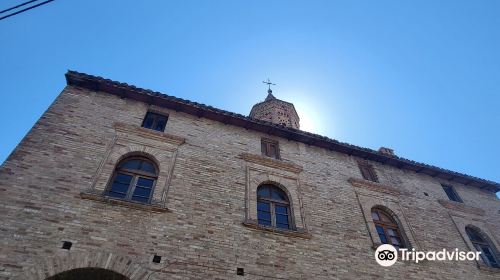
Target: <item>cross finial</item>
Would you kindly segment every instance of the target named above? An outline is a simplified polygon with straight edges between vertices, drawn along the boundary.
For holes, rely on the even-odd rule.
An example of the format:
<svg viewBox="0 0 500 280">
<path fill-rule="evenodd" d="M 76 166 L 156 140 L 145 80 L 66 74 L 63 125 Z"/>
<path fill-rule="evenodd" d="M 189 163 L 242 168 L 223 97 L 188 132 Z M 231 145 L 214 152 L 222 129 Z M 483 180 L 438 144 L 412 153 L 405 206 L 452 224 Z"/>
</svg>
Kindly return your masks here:
<svg viewBox="0 0 500 280">
<path fill-rule="evenodd" d="M 268 81 L 264 81 L 262 82 L 268 85 L 268 93 L 271 94 L 272 92 L 271 88 L 269 87 L 272 85 L 276 85 L 276 84 L 271 82 L 269 78 L 266 80 Z"/>
</svg>

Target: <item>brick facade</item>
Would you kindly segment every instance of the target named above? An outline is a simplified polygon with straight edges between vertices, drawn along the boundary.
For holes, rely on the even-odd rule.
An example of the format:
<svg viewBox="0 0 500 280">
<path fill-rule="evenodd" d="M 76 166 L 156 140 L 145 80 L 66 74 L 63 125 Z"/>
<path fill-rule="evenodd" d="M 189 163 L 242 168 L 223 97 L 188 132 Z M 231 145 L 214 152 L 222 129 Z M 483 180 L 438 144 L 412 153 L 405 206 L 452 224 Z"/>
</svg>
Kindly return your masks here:
<svg viewBox="0 0 500 280">
<path fill-rule="evenodd" d="M 465 226 L 472 225 L 481 230 L 495 247 L 500 249 L 500 202 L 492 191 L 470 186 L 377 162 L 371 162 L 378 177 L 378 182 L 363 180 L 358 167 L 358 157 L 248 129 L 188 113 L 92 89 L 68 85 L 4 163 L 0 172 L 0 279 L 45 279 L 71 269 L 88 267 L 109 269 L 133 279 L 401 279 L 500 279 L 500 269 L 487 268 L 481 261 L 398 263 L 388 268 L 381 267 L 373 260 L 374 248 L 380 243 L 370 216 L 370 209 L 375 206 L 384 208 L 395 217 L 404 234 L 403 238 L 410 247 L 422 250 L 458 249 L 468 251 L 473 247 L 465 233 Z M 145 205 L 108 199 L 102 196 L 116 165 L 122 158 L 132 154 L 145 156 L 158 163 L 159 173 L 151 205 Z M 256 189 L 262 182 L 272 182 L 286 189 L 293 213 L 294 230 L 276 230 L 260 226 L 256 221 Z M 140 127 L 147 110 L 168 114 L 169 118 L 164 132 L 151 131 Z M 263 137 L 279 141 L 281 160 L 261 156 L 261 141 Z M 465 203 L 450 202 L 441 187 L 442 183 L 453 185 Z M 61 249 L 63 240 L 73 244 L 70 250 Z M 152 263 L 154 254 L 162 257 L 160 263 Z M 236 276 L 237 268 L 244 268 L 244 276 Z"/>
</svg>

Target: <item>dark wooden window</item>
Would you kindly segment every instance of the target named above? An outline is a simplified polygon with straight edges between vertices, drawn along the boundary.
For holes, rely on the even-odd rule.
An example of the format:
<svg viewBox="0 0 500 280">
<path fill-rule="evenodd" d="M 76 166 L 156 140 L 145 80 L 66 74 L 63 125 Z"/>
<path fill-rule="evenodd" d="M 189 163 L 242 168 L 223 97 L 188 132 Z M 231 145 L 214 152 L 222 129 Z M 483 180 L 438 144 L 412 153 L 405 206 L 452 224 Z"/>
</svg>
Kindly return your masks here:
<svg viewBox="0 0 500 280">
<path fill-rule="evenodd" d="M 401 236 L 400 231 L 397 224 L 392 217 L 384 211 L 376 208 L 373 208 L 371 214 L 372 214 L 372 218 L 374 222 L 376 230 L 379 236 L 381 243 L 386 244 L 390 244 L 397 248 L 401 248 L 404 247 Z"/>
<path fill-rule="evenodd" d="M 473 245 L 477 251 L 481 252 L 480 256 L 486 265 L 496 268 L 500 268 L 500 263 L 496 254 L 495 250 L 493 248 L 477 230 L 471 227 L 467 226 L 465 229 L 468 236 Z"/>
<path fill-rule="evenodd" d="M 378 182 L 378 179 L 375 171 L 372 165 L 368 163 L 363 162 L 359 162 L 361 163 L 358 163 L 359 168 L 362 175 L 365 180 L 373 181 L 374 182 Z"/>
<path fill-rule="evenodd" d="M 115 170 L 111 183 L 108 187 L 106 193 L 107 196 L 116 198 L 144 203 L 150 203 L 154 187 L 157 177 L 157 170 L 154 163 L 145 158 L 139 157 L 133 157 L 125 160 L 120 163 Z"/>
<path fill-rule="evenodd" d="M 450 200 L 458 202 L 463 202 L 461 198 L 459 196 L 455 190 L 453 186 L 443 185 L 442 184 L 443 189 L 447 195 Z"/>
<path fill-rule="evenodd" d="M 148 112 L 145 117 L 142 124 L 142 127 L 159 131 L 163 132 L 165 129 L 166 124 L 168 119 L 168 116 L 162 115 L 156 113 Z"/>
<path fill-rule="evenodd" d="M 268 226 L 285 229 L 290 229 L 291 227 L 290 206 L 288 198 L 285 192 L 279 188 L 273 185 L 266 184 L 258 187 L 257 194 L 257 200 L 258 224 Z"/>
<path fill-rule="evenodd" d="M 279 151 L 279 146 L 278 142 L 270 139 L 263 139 L 261 140 L 262 154 L 265 156 L 273 158 L 278 159 L 280 158 Z"/>
</svg>

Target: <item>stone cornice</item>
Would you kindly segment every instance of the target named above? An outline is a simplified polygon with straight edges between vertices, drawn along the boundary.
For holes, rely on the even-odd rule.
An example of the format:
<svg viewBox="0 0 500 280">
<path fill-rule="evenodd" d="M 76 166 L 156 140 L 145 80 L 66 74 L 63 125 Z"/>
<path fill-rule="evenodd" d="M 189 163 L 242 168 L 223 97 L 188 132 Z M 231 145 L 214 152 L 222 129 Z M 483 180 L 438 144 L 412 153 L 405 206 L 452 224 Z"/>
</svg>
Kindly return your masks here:
<svg viewBox="0 0 500 280">
<path fill-rule="evenodd" d="M 127 133 L 131 133 L 151 139 L 159 140 L 160 141 L 169 143 L 175 145 L 181 145 L 185 142 L 185 138 L 161 132 L 132 125 L 118 122 L 114 124 L 114 127 L 117 132 Z"/>
<path fill-rule="evenodd" d="M 484 210 L 480 208 L 467 205 L 463 203 L 440 199 L 437 201 L 443 206 L 448 209 L 455 210 L 462 212 L 477 215 L 482 216 L 486 215 Z"/>
<path fill-rule="evenodd" d="M 238 156 L 240 158 L 248 162 L 254 163 L 265 166 L 279 169 L 292 172 L 295 173 L 299 173 L 303 170 L 302 166 L 293 163 L 262 156 L 260 155 L 251 154 L 247 153 L 243 153 Z"/>
<path fill-rule="evenodd" d="M 352 177 L 348 179 L 349 184 L 350 183 L 355 187 L 368 189 L 373 191 L 380 192 L 388 194 L 397 195 L 395 196 L 401 195 L 401 191 L 394 187 L 386 185 L 376 182 L 374 182 L 362 179 L 358 179 Z"/>
</svg>

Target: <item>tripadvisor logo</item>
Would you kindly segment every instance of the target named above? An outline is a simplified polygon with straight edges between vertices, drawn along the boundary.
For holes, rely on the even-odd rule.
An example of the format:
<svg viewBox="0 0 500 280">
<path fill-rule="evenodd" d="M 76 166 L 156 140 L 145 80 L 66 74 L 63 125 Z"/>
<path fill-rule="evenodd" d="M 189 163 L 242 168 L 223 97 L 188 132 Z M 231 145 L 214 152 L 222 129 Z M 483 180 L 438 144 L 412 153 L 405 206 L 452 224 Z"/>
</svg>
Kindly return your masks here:
<svg viewBox="0 0 500 280">
<path fill-rule="evenodd" d="M 472 251 L 466 252 L 456 249 L 453 251 L 448 251 L 445 249 L 438 251 L 416 251 L 414 248 L 410 250 L 406 248 L 401 248 L 400 247 L 398 251 L 394 246 L 387 244 L 383 244 L 378 247 L 375 252 L 375 259 L 378 264 L 385 267 L 391 266 L 398 261 L 398 255 L 401 261 L 412 261 L 416 263 L 420 261 L 426 260 L 433 261 L 452 260 L 457 261 L 474 260 L 478 261 L 480 257 L 481 252 L 476 252 Z"/>
<path fill-rule="evenodd" d="M 396 262 L 398 257 L 396 248 L 393 246 L 388 244 L 384 244 L 379 246 L 376 250 L 375 254 L 375 258 L 378 264 L 385 267 L 391 266 Z"/>
</svg>

